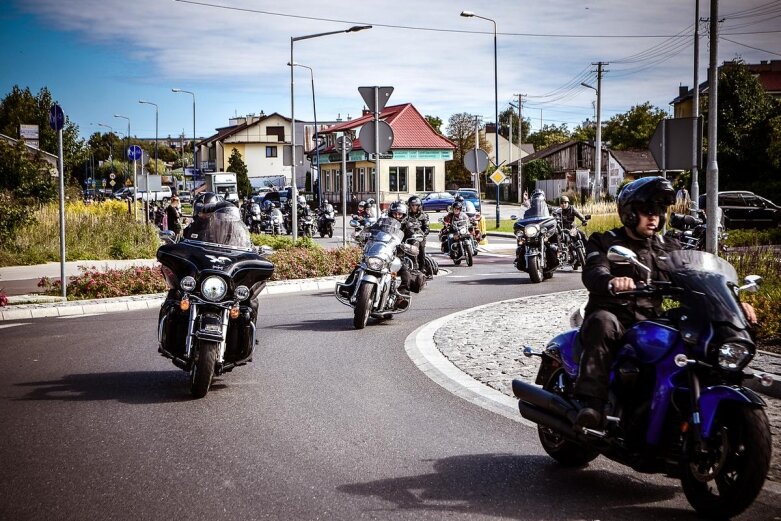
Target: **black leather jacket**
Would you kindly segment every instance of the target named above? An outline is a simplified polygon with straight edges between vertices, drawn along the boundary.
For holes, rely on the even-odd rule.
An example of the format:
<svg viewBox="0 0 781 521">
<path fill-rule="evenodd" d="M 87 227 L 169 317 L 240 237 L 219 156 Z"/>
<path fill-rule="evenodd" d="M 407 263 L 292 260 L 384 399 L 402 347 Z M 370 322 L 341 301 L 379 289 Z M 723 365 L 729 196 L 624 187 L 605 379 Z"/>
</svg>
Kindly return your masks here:
<svg viewBox="0 0 781 521">
<path fill-rule="evenodd" d="M 571 228 L 576 218 L 578 218 L 583 223 L 585 222 L 585 218 L 575 207 L 570 204 L 568 208 L 564 209 L 558 208 L 561 214 L 562 220 L 562 225 L 565 230 Z"/>
<path fill-rule="evenodd" d="M 407 238 L 417 231 L 421 231 L 424 235 L 428 235 L 429 231 L 429 217 L 425 212 L 421 211 L 418 215 L 408 214 L 403 224 L 403 228 L 405 233 L 405 238 Z"/>
<path fill-rule="evenodd" d="M 620 264 L 610 263 L 607 258 L 607 252 L 610 246 L 617 245 L 627 247 L 637 254 L 639 262 L 651 269 L 651 281 L 669 280 L 664 261 L 668 252 L 681 249 L 681 244 L 675 239 L 663 238 L 659 233 L 648 239 L 637 240 L 630 238 L 624 228 L 617 228 L 604 233 L 598 232 L 592 234 L 586 245 L 586 264 L 583 271 L 582 280 L 589 292 L 589 299 L 585 310 L 587 315 L 597 310 L 602 309 L 631 320 L 642 320 L 658 316 L 661 311 L 661 299 L 646 297 L 625 297 L 611 294 L 608 287 L 610 280 L 616 277 L 631 277 L 636 283 L 647 280 L 647 272 L 630 264 Z"/>
</svg>

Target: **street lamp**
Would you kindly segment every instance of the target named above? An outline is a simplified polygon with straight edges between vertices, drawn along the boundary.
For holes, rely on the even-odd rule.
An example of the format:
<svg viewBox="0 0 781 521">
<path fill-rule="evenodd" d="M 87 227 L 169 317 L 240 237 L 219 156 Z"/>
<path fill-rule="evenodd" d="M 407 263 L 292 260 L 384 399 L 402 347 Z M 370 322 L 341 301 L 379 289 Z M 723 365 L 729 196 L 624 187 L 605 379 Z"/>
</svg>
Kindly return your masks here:
<svg viewBox="0 0 781 521">
<path fill-rule="evenodd" d="M 295 64 L 294 55 L 294 42 L 308 39 L 337 34 L 355 32 L 371 28 L 371 25 L 363 25 L 361 26 L 354 26 L 344 30 L 332 31 L 290 38 L 290 59 L 288 63 L 290 70 L 291 119 L 291 163 L 292 181 L 291 186 L 292 190 L 291 197 L 292 209 L 291 213 L 292 217 L 292 237 L 294 241 L 297 240 L 297 203 L 296 158 L 295 129 L 294 96 L 294 68 Z M 346 172 L 342 172 L 343 182 L 346 182 Z"/>
<path fill-rule="evenodd" d="M 136 171 L 134 167 L 133 176 L 133 187 L 134 192 L 133 196 L 134 206 L 134 219 L 137 220 L 137 208 L 136 199 L 138 192 L 137 184 Z M 128 123 L 127 129 L 126 144 L 127 142 L 126 151 L 126 158 L 128 157 L 128 153 L 130 146 L 129 140 L 130 138 L 130 118 L 126 116 L 115 114 L 114 117 L 117 118 L 126 119 Z M 128 163 L 129 166 L 129 159 L 127 159 Z"/>
<path fill-rule="evenodd" d="M 601 157 L 602 153 L 601 132 L 601 98 L 600 83 L 596 88 L 584 82 L 581 82 L 581 86 L 592 89 L 596 92 L 597 100 L 596 129 L 596 145 L 595 168 L 595 187 L 594 196 L 596 201 L 601 200 L 601 189 L 602 185 L 601 174 Z M 601 73 L 598 79 L 601 83 Z"/>
<path fill-rule="evenodd" d="M 474 17 L 489 21 L 493 23 L 494 33 L 494 72 L 495 94 L 495 154 L 496 159 L 495 163 L 497 170 L 499 167 L 499 129 L 498 106 L 498 75 L 497 52 L 497 29 L 496 20 L 478 15 L 470 11 L 461 11 L 460 16 L 469 18 Z M 496 188 L 496 228 L 499 228 L 500 222 L 499 185 L 497 183 Z"/>
<path fill-rule="evenodd" d="M 187 93 L 191 95 L 193 99 L 193 142 L 192 146 L 193 150 L 193 168 L 197 168 L 195 152 L 196 134 L 196 124 L 195 126 L 196 118 L 196 114 L 195 93 L 193 92 L 177 88 L 172 88 L 172 92 L 177 93 Z M 185 189 L 186 187 L 186 176 L 185 178 Z M 184 171 L 184 165 L 183 167 L 183 173 Z"/>
<path fill-rule="evenodd" d="M 159 108 L 157 104 L 149 101 L 139 100 L 139 104 L 146 104 L 155 106 L 155 122 L 156 126 L 155 135 L 155 175 L 158 175 L 158 112 Z M 149 211 L 150 197 L 148 195 L 146 205 L 145 220 L 148 224 L 149 221 Z M 147 194 L 151 193 L 149 185 L 148 174 L 148 170 L 145 170 L 145 186 Z"/>
<path fill-rule="evenodd" d="M 314 131 L 314 147 L 317 166 L 318 196 L 318 205 L 322 199 L 321 185 L 320 181 L 319 154 L 318 149 L 319 151 L 318 129 L 316 113 L 315 90 L 313 71 L 312 67 L 297 63 L 292 63 L 293 66 L 304 68 L 309 70 L 311 79 L 313 104 L 313 113 L 315 130 Z M 288 63 L 288 67 L 292 64 Z"/>
<path fill-rule="evenodd" d="M 109 146 L 110 150 L 109 161 L 111 161 L 112 165 L 112 170 L 113 168 L 113 148 L 111 140 L 109 140 Z M 96 124 L 99 126 L 104 127 L 109 129 L 112 134 L 114 133 L 113 127 L 110 126 L 105 124 L 99 123 Z"/>
</svg>

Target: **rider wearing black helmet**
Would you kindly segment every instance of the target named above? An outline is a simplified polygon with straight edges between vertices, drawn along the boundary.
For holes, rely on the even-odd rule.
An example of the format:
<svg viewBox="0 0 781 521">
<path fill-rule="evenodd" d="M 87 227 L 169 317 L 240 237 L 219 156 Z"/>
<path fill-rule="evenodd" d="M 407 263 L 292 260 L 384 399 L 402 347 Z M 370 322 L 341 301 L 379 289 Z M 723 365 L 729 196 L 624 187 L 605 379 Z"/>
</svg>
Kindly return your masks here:
<svg viewBox="0 0 781 521">
<path fill-rule="evenodd" d="M 681 247 L 677 240 L 664 238 L 658 233 L 664 224 L 668 207 L 675 202 L 675 192 L 669 182 L 662 177 L 644 177 L 625 185 L 618 197 L 617 210 L 623 226 L 603 233 L 598 232 L 591 235 L 586 246 L 586 262 L 581 279 L 590 293 L 580 334 L 583 347 L 578 378 L 573 388 L 582 406 L 575 423 L 581 427 L 596 428 L 601 426 L 608 395 L 608 376 L 611 363 L 625 331 L 638 321 L 658 317 L 661 312 L 661 297 L 627 297 L 615 293 L 634 289 L 650 276 L 650 281 L 669 280 L 665 265 L 666 254 Z M 650 274 L 632 264 L 614 264 L 607 260 L 608 249 L 615 244 L 631 249 L 637 256 L 637 260 L 652 270 Z M 750 306 L 744 306 L 749 321 L 755 322 L 756 318 Z"/>
<path fill-rule="evenodd" d="M 412 196 L 407 200 L 408 211 L 408 215 L 403 227 L 406 239 L 417 233 L 422 233 L 424 237 L 418 244 L 419 248 L 419 253 L 417 259 L 419 269 L 425 272 L 427 276 L 431 276 L 427 269 L 428 267 L 425 262 L 425 255 L 426 237 L 429 232 L 429 220 L 428 216 L 422 209 L 422 204 L 421 199 L 417 196 Z"/>
<path fill-rule="evenodd" d="M 450 251 L 450 245 L 447 231 L 450 224 L 464 221 L 468 223 L 468 217 L 463 210 L 464 206 L 462 202 L 456 201 L 451 206 L 451 210 L 443 219 L 444 225 L 440 233 L 441 249 L 442 254 Z"/>
</svg>

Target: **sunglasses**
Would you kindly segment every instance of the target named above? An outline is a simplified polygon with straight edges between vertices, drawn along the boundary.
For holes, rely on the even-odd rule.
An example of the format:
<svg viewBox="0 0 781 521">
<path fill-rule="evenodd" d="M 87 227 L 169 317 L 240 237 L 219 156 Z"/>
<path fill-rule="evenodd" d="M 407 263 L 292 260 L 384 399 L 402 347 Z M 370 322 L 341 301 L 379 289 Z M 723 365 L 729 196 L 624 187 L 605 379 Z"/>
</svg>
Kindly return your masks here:
<svg viewBox="0 0 781 521">
<path fill-rule="evenodd" d="M 660 216 L 666 214 L 666 207 L 658 205 L 642 205 L 637 207 L 637 211 L 641 214 L 648 217 L 655 216 Z"/>
</svg>

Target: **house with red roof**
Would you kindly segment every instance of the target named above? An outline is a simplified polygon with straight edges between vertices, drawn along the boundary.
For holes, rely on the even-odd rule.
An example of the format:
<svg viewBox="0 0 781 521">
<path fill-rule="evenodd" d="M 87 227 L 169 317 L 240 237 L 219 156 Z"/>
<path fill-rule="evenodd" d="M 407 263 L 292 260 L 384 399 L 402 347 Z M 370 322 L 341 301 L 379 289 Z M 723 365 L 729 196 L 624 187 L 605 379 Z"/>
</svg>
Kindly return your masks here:
<svg viewBox="0 0 781 521">
<path fill-rule="evenodd" d="M 437 133 L 411 103 L 384 107 L 379 118 L 389 124 L 393 132 L 393 143 L 388 154 L 380 155 L 380 171 L 379 175 L 380 203 L 384 207 L 399 199 L 405 200 L 411 195 L 425 192 L 445 190 L 445 163 L 452 159 L 456 145 L 445 137 Z M 364 110 L 361 116 L 329 127 L 319 132 L 326 140 L 317 153 L 310 153 L 315 164 L 319 165 L 321 188 L 325 198 L 333 202 L 342 202 L 343 181 L 347 183 L 348 202 L 376 198 L 375 160 L 362 147 L 359 137 L 361 128 L 375 118 L 370 111 Z M 352 141 L 352 149 L 346 157 L 346 177 L 342 172 L 342 155 L 336 150 L 336 139 L 341 136 L 348 136 Z"/>
</svg>

